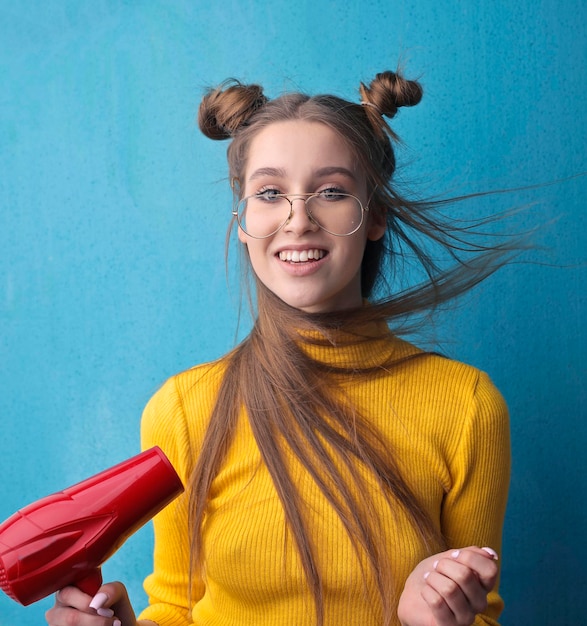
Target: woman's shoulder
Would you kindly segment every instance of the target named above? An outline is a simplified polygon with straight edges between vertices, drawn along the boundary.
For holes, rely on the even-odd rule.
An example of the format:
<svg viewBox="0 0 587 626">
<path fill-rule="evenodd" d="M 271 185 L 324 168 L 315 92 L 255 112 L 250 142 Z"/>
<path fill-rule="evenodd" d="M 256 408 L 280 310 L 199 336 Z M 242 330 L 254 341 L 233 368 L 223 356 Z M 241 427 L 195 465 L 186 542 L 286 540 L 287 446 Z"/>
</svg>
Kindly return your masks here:
<svg viewBox="0 0 587 626">
<path fill-rule="evenodd" d="M 218 360 L 198 365 L 169 377 L 158 390 L 154 393 L 144 409 L 141 422 L 141 435 L 143 448 L 157 445 L 163 449 L 174 463 L 179 463 L 198 448 L 205 434 L 207 427 L 227 365 L 227 357 Z"/>
<path fill-rule="evenodd" d="M 154 394 L 148 404 L 147 409 L 155 405 L 160 413 L 162 408 L 166 414 L 174 408 L 179 409 L 184 413 L 190 415 L 207 410 L 209 405 L 214 402 L 226 369 L 228 357 L 223 357 L 217 360 L 196 365 L 188 369 L 179 372 L 168 378 Z"/>
<path fill-rule="evenodd" d="M 418 395 L 421 399 L 426 398 L 437 406 L 445 403 L 451 405 L 491 404 L 501 408 L 504 403 L 503 397 L 488 373 L 478 367 L 445 355 L 439 352 L 423 350 L 404 340 L 397 339 L 397 352 L 403 357 L 404 365 L 398 369 L 404 385 L 418 391 Z"/>
<path fill-rule="evenodd" d="M 179 372 L 172 376 L 166 381 L 165 385 L 173 385 L 176 389 L 178 394 L 185 400 L 194 394 L 199 395 L 214 394 L 217 390 L 222 380 L 228 364 L 229 354 L 216 360 L 199 364 Z"/>
<path fill-rule="evenodd" d="M 386 385 L 394 411 L 394 418 L 387 421 L 385 426 L 395 433 L 396 421 L 401 422 L 403 429 L 410 434 L 409 438 L 400 440 L 399 445 L 414 447 L 422 454 L 430 453 L 430 458 L 435 458 L 433 451 L 443 450 L 443 459 L 456 459 L 459 451 L 476 449 L 477 445 L 488 446 L 500 445 L 507 446 L 509 427 L 509 415 L 507 405 L 501 393 L 487 373 L 478 367 L 436 353 L 409 349 L 406 345 L 404 353 L 411 356 L 398 369 L 397 373 L 392 373 Z"/>
<path fill-rule="evenodd" d="M 392 335 L 391 340 L 394 346 L 394 351 L 400 362 L 404 361 L 412 366 L 412 373 L 418 373 L 422 376 L 460 381 L 464 384 L 473 384 L 484 372 L 478 367 L 448 355 L 439 350 L 423 348 L 405 339 Z"/>
</svg>

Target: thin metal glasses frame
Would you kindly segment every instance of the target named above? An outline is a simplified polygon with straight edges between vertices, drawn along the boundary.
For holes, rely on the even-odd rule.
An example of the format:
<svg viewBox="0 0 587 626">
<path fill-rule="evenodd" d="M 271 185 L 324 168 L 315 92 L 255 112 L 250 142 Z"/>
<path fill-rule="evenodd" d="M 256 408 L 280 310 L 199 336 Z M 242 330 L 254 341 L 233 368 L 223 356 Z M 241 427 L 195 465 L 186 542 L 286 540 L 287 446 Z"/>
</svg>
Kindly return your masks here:
<svg viewBox="0 0 587 626">
<path fill-rule="evenodd" d="M 308 201 L 315 197 L 320 197 L 324 195 L 321 191 L 315 193 L 293 194 L 275 194 L 269 197 L 272 199 L 284 199 L 288 201 L 290 205 L 290 212 L 284 221 L 274 231 L 262 236 L 257 236 L 248 232 L 241 222 L 241 216 L 239 211 L 239 207 L 246 206 L 247 201 L 258 196 L 254 194 L 245 197 L 238 201 L 237 205 L 233 208 L 232 213 L 239 226 L 246 234 L 254 239 L 264 239 L 273 236 L 287 224 L 291 219 L 293 215 L 293 202 L 297 199 L 302 199 L 304 202 L 304 208 L 310 221 L 326 232 L 335 236 L 344 237 L 352 235 L 360 229 L 364 221 L 365 212 L 369 211 L 369 206 L 364 206 L 359 198 L 351 194 L 341 193 L 334 194 L 339 197 L 351 198 L 356 201 L 361 210 L 361 218 L 358 224 L 354 229 L 347 233 L 343 234 L 332 232 L 319 223 L 308 209 Z"/>
</svg>

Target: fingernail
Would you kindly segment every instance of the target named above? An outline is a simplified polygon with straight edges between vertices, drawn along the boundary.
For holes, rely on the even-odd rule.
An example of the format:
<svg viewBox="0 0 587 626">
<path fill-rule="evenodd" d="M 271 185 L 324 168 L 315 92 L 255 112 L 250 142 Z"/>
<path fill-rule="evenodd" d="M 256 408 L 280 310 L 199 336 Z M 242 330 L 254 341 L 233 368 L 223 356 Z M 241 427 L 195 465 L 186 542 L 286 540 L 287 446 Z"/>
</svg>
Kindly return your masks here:
<svg viewBox="0 0 587 626">
<path fill-rule="evenodd" d="M 111 618 L 114 616 L 114 612 L 112 609 L 106 608 L 100 608 L 98 609 L 97 610 L 97 614 L 103 617 Z"/>
<path fill-rule="evenodd" d="M 436 560 L 433 564 L 433 569 L 435 569 L 436 570 L 439 563 L 439 560 Z"/>
<path fill-rule="evenodd" d="M 429 577 L 430 573 L 428 570 L 423 576 L 423 577 L 425 580 Z"/>
<path fill-rule="evenodd" d="M 460 550 L 456 550 L 452 552 L 451 555 L 452 558 L 456 559 L 458 558 L 460 554 Z"/>
<path fill-rule="evenodd" d="M 498 560 L 499 559 L 498 555 L 496 551 L 489 547 L 483 547 L 482 550 L 483 550 L 489 554 L 494 560 Z"/>
<path fill-rule="evenodd" d="M 108 599 L 108 595 L 102 592 L 95 595 L 91 601 L 89 606 L 94 609 L 97 610 L 103 607 L 103 606 Z"/>
<path fill-rule="evenodd" d="M 117 619 L 115 621 L 114 619 L 113 626 L 121 626 L 121 621 Z"/>
</svg>

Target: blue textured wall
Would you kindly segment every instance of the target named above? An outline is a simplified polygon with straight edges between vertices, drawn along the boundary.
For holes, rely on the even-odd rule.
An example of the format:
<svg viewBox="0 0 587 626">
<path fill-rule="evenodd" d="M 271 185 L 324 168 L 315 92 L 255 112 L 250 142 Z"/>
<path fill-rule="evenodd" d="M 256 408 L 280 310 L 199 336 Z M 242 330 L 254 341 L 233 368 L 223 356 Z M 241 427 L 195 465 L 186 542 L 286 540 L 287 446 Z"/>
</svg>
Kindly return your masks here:
<svg viewBox="0 0 587 626">
<path fill-rule="evenodd" d="M 581 0 L 529 0 L 478 2 L 364 0 L 349 7 L 333 0 L 218 2 L 0 0 L 0 466 L 2 481 L 0 520 L 34 499 L 79 480 L 137 452 L 139 415 L 149 396 L 167 376 L 190 365 L 219 356 L 234 344 L 238 292 L 227 294 L 222 243 L 231 205 L 225 178 L 224 146 L 200 137 L 193 120 L 202 90 L 230 76 L 263 83 L 270 96 L 291 88 L 332 91 L 353 99 L 359 82 L 403 58 L 410 74 L 421 76 L 427 95 L 419 107 L 401 113 L 396 126 L 410 147 L 405 175 L 428 191 L 472 190 L 544 182 L 586 170 L 587 4 Z M 548 248 L 531 256 L 542 263 L 515 265 L 503 270 L 439 323 L 436 331 L 450 354 L 486 369 L 505 394 L 512 411 L 514 466 L 503 559 L 504 624 L 563 625 L 584 622 L 587 508 L 586 395 L 585 264 L 585 178 L 527 193 L 489 199 L 474 210 L 492 211 L 539 200 L 515 226 L 524 227 L 554 221 L 537 239 Z M 105 568 L 106 577 L 127 580 L 137 607 L 144 602 L 141 582 L 150 565 L 149 526 L 130 540 Z M 25 609 L 0 596 L 0 626 L 39 626 L 50 600 Z"/>
</svg>

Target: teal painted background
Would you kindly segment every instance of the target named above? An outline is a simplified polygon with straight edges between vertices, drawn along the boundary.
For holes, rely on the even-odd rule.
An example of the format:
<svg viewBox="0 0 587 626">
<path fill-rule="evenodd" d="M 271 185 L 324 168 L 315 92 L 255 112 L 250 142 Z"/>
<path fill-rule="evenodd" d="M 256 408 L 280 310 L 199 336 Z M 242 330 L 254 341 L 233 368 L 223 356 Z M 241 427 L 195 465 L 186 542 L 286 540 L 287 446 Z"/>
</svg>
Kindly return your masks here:
<svg viewBox="0 0 587 626">
<path fill-rule="evenodd" d="M 336 2 L 332 0 L 195 2 L 190 1 L 0 1 L 0 465 L 1 477 L 0 520 L 33 500 L 79 480 L 138 452 L 138 426 L 143 405 L 166 377 L 193 364 L 220 356 L 234 344 L 239 300 L 235 279 L 227 291 L 224 262 L 224 235 L 230 211 L 223 145 L 200 136 L 194 121 L 202 90 L 230 76 L 262 83 L 270 96 L 286 89 L 329 91 L 355 99 L 359 82 L 403 60 L 410 76 L 420 76 L 427 92 L 421 106 L 401 112 L 395 126 L 408 145 L 401 174 L 426 194 L 542 183 L 586 171 L 587 4 L 580 0 L 453 1 L 439 0 Z M 527 263 L 507 267 L 438 321 L 434 331 L 446 353 L 489 371 L 511 407 L 514 463 L 503 556 L 504 625 L 564 626 L 584 622 L 587 504 L 587 427 L 585 293 L 587 287 L 585 194 L 587 179 L 579 178 L 556 186 L 491 198 L 466 209 L 473 215 L 538 202 L 513 221 L 516 229 L 546 224 Z M 150 526 L 130 540 L 105 567 L 105 577 L 126 580 L 138 608 L 145 602 L 141 584 L 150 567 Z M 50 599 L 25 609 L 1 596 L 0 626 L 40 626 Z"/>
</svg>

